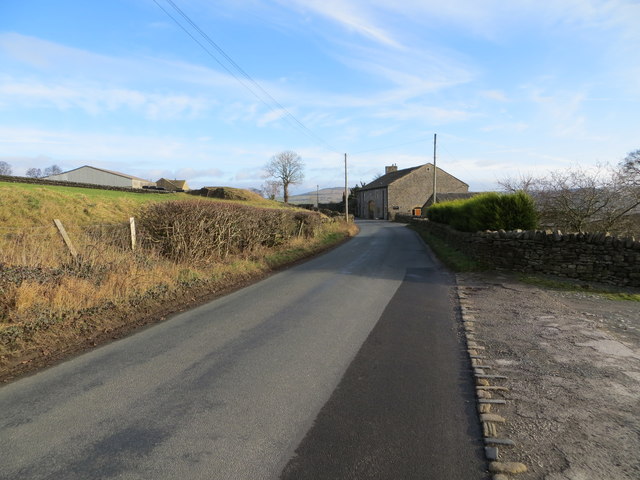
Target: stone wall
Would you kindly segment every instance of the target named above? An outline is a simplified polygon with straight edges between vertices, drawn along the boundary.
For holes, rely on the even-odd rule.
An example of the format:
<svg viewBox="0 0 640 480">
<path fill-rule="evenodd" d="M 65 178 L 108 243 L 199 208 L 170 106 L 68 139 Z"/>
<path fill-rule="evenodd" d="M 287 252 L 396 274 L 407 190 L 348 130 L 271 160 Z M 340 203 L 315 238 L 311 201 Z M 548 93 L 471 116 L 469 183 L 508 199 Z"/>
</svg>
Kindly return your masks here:
<svg viewBox="0 0 640 480">
<path fill-rule="evenodd" d="M 361 218 L 374 219 L 387 219 L 387 214 L 386 210 L 387 204 L 387 187 L 382 187 L 376 189 L 360 191 L 358 194 L 358 200 L 359 210 L 358 214 Z"/>
<path fill-rule="evenodd" d="M 140 189 L 134 189 L 130 187 L 118 187 L 83 183 L 64 181 L 48 180 L 50 179 L 13 176 L 4 176 L 0 175 L 0 181 L 5 182 L 20 183 L 35 184 L 59 186 L 66 186 L 84 188 L 106 190 L 130 192 L 136 193 L 147 194 L 170 193 L 170 192 L 154 190 Z"/>
<path fill-rule="evenodd" d="M 640 287 L 640 243 L 632 238 L 618 238 L 602 233 L 563 234 L 557 231 L 504 231 L 471 233 L 459 232 L 446 225 L 414 218 L 413 224 L 442 239 L 456 248 L 479 261 L 495 267 L 530 273 L 550 274 L 588 281 L 595 281 L 620 286 Z"/>
</svg>

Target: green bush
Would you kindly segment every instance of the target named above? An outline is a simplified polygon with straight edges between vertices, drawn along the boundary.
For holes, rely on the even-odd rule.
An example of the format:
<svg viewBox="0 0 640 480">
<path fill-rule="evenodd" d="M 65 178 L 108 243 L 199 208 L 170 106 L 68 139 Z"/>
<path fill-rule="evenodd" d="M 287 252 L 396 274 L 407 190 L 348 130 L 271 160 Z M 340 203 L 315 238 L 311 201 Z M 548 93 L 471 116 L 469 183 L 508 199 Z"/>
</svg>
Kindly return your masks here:
<svg viewBox="0 0 640 480">
<path fill-rule="evenodd" d="M 537 216 L 533 200 L 530 196 L 523 192 L 511 194 L 485 193 L 466 200 L 458 200 L 437 204 L 427 209 L 427 217 L 432 221 L 447 224 L 460 231 L 474 232 L 485 230 L 512 230 L 519 229 L 528 230 L 537 228 Z"/>
</svg>

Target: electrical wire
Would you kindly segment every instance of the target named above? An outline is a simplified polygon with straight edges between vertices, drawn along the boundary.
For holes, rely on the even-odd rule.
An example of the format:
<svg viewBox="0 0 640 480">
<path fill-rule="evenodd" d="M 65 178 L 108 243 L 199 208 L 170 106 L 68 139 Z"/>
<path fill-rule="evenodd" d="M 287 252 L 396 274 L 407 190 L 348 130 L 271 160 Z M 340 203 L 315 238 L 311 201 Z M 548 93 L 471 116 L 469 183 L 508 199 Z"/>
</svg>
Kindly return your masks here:
<svg viewBox="0 0 640 480">
<path fill-rule="evenodd" d="M 235 72 L 226 65 L 193 35 L 187 28 L 156 0 L 152 1 L 170 18 L 212 58 L 221 66 L 237 81 L 248 90 L 263 104 L 268 108 L 275 113 L 283 113 L 290 123 L 302 130 L 305 134 L 326 147 L 335 153 L 341 153 L 310 129 L 279 102 L 241 67 L 205 32 L 182 10 L 177 6 L 173 0 L 165 0 L 193 29 L 231 65 Z M 255 89 L 262 93 L 263 96 L 259 95 Z M 267 102 L 264 97 L 266 97 L 271 103 Z M 246 81 L 242 80 L 243 77 Z"/>
</svg>

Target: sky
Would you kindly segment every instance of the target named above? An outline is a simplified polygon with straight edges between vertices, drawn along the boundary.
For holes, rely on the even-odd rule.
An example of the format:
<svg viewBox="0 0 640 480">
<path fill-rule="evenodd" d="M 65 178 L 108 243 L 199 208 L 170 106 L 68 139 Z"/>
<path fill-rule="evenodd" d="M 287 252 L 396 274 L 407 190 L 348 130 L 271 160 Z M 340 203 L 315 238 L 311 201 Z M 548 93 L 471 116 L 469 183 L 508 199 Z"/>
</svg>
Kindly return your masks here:
<svg viewBox="0 0 640 480">
<path fill-rule="evenodd" d="M 433 161 L 433 137 L 437 134 L 437 165 L 470 185 L 470 191 L 496 190 L 500 180 L 526 175 L 543 175 L 551 170 L 619 163 L 629 151 L 640 148 L 640 2 L 636 0 L 483 0 L 269 0 L 111 0 L 105 3 L 65 0 L 0 0 L 0 160 L 11 164 L 14 175 L 23 175 L 27 168 L 57 165 L 66 171 L 86 164 L 155 180 L 161 177 L 187 179 L 192 187 L 221 185 L 257 189 L 264 183 L 264 166 L 274 154 L 290 149 L 300 155 L 305 165 L 305 181 L 291 189 L 293 194 L 344 185 L 344 156 L 346 152 L 350 186 L 373 180 L 388 164 L 406 168 Z"/>
</svg>

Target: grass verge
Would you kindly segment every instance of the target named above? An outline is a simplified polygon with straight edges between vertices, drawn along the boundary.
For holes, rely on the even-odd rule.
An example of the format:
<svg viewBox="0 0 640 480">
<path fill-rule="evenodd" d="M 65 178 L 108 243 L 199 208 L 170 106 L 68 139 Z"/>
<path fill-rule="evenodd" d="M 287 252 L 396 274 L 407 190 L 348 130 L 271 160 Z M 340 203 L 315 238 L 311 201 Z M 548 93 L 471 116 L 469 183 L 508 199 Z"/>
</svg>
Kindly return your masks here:
<svg viewBox="0 0 640 480">
<path fill-rule="evenodd" d="M 549 289 L 562 291 L 586 293 L 598 295 L 616 301 L 631 301 L 640 302 L 640 293 L 624 292 L 616 291 L 615 287 L 610 288 L 606 286 L 598 285 L 572 280 L 563 280 L 535 275 L 523 275 L 519 275 L 519 280 L 525 283 Z"/>
<path fill-rule="evenodd" d="M 0 380 L 6 381 L 17 376 L 57 362 L 70 355 L 126 335 L 136 328 L 163 320 L 169 315 L 208 301 L 254 282 L 276 270 L 333 247 L 357 233 L 357 226 L 340 222 L 328 222 L 313 238 L 298 237 L 274 248 L 259 248 L 212 262 L 175 262 L 149 251 L 134 252 L 100 241 L 95 248 L 86 248 L 81 262 L 66 261 L 44 267 L 40 258 L 37 264 L 9 264 L 0 262 Z M 63 252 L 58 252 L 51 259 L 67 258 Z"/>
<path fill-rule="evenodd" d="M 443 263 L 450 269 L 456 272 L 464 272 L 481 271 L 486 270 L 486 266 L 464 254 L 464 253 L 454 248 L 439 238 L 430 234 L 424 230 L 413 226 L 408 226 L 418 233 L 425 242 L 433 251 L 439 259 Z"/>
</svg>

